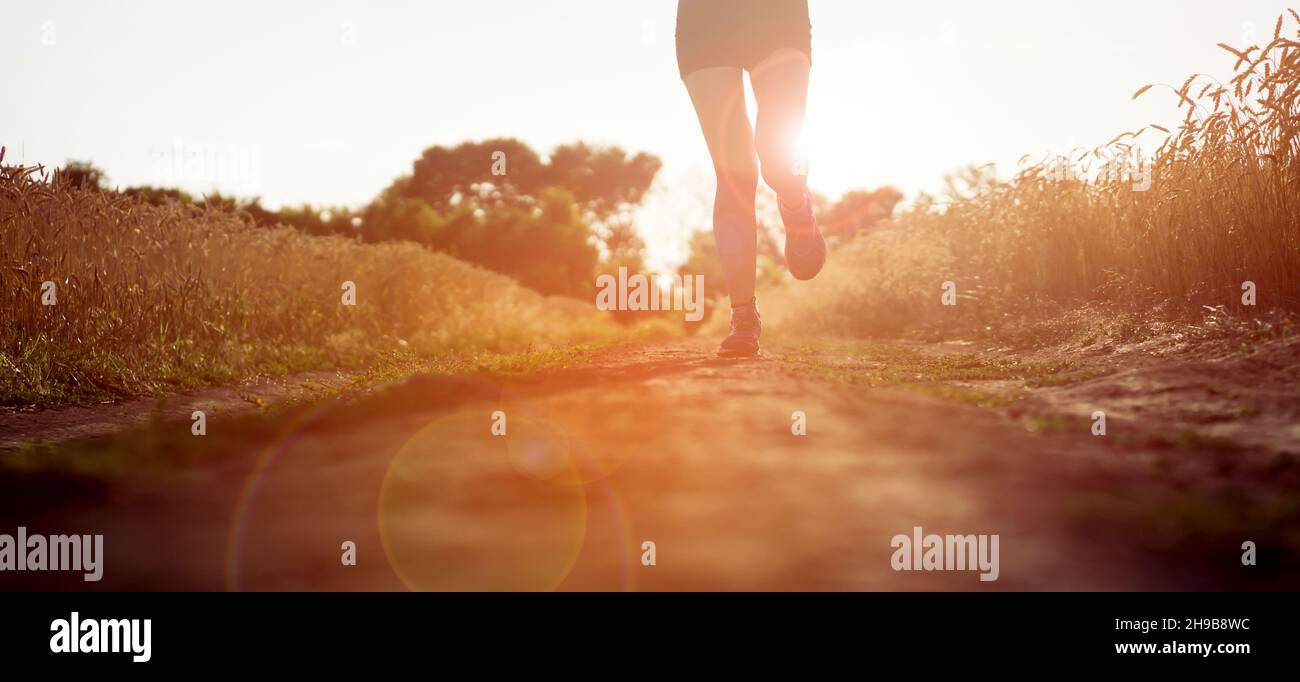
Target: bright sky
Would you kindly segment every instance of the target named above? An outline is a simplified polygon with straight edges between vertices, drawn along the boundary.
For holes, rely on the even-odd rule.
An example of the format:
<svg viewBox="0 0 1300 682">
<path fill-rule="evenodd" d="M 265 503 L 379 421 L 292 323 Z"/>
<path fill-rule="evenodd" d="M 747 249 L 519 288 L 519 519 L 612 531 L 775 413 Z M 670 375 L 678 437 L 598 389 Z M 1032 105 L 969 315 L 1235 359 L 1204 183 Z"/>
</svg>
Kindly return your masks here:
<svg viewBox="0 0 1300 682">
<path fill-rule="evenodd" d="M 646 208 L 641 226 L 659 262 L 672 261 L 689 230 L 702 228 L 714 181 L 694 114 L 675 67 L 675 0 L 124 0 L 6 0 L 0 8 L 0 143 L 10 148 L 6 161 L 60 165 L 70 159 L 91 159 L 118 185 L 161 184 L 263 197 L 265 203 L 363 204 L 395 178 L 428 146 L 503 135 L 520 137 L 543 153 L 555 145 L 579 139 L 657 153 L 666 162 L 659 187 Z M 833 197 L 854 188 L 893 184 L 908 195 L 940 189 L 943 176 L 965 165 L 993 162 L 1011 170 L 1021 155 L 1091 146 L 1152 122 L 1177 122 L 1172 95 L 1151 94 L 1134 104 L 1129 96 L 1147 82 L 1181 83 L 1192 71 L 1228 75 L 1232 59 L 1213 45 L 1266 43 L 1287 0 L 1093 0 L 1082 2 L 1027 0 L 811 0 L 814 64 L 808 135 L 813 189 Z"/>
</svg>

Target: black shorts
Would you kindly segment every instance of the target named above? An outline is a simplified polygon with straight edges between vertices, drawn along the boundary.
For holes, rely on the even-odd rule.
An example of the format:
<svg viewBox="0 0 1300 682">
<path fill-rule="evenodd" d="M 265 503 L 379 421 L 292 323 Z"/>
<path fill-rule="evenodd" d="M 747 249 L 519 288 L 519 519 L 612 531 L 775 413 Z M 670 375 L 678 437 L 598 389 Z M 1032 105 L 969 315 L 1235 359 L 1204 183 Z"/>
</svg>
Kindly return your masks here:
<svg viewBox="0 0 1300 682">
<path fill-rule="evenodd" d="M 790 48 L 803 52 L 811 59 L 811 29 L 807 0 L 679 0 L 676 33 L 678 66 L 682 77 L 702 68 L 727 66 L 751 69 L 778 49 Z"/>
</svg>

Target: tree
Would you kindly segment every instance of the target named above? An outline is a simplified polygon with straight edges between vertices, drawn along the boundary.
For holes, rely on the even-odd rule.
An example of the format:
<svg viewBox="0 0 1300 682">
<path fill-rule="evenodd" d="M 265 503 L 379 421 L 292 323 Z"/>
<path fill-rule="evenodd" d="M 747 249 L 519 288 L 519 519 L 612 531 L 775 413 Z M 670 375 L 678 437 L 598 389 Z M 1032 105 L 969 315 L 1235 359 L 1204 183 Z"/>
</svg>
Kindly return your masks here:
<svg viewBox="0 0 1300 682">
<path fill-rule="evenodd" d="M 366 210 L 361 225 L 361 237 L 368 242 L 406 240 L 418 242 L 442 251 L 449 251 L 452 245 L 442 238 L 448 222 L 439 212 L 422 200 L 407 198 L 397 195 L 390 195 L 375 201 Z"/>
<path fill-rule="evenodd" d="M 563 189 L 552 188 L 543 191 L 535 206 L 508 206 L 490 211 L 461 212 L 453 228 L 468 216 L 474 220 L 472 229 L 461 229 L 450 235 L 453 240 L 449 252 L 464 259 L 513 276 L 523 285 L 545 294 L 579 296 L 591 294 L 599 253 L 591 239 L 591 227 L 584 220 L 570 193 Z"/>
<path fill-rule="evenodd" d="M 66 186 L 77 189 L 98 190 L 104 189 L 107 183 L 107 177 L 102 170 L 94 166 L 92 162 L 71 160 L 55 173 L 56 181 Z"/>
<path fill-rule="evenodd" d="M 631 155 L 617 147 L 576 143 L 559 147 L 545 160 L 523 142 L 512 138 L 430 147 L 414 162 L 411 174 L 398 178 L 361 212 L 345 208 L 319 210 L 307 205 L 270 210 L 261 205 L 260 198 L 242 199 L 214 192 L 197 198 L 175 188 L 131 187 L 122 193 L 155 205 L 173 202 L 244 215 L 255 224 L 265 226 L 287 225 L 312 234 L 353 235 L 369 242 L 413 241 L 516 278 L 522 284 L 545 294 L 589 296 L 599 261 L 616 271 L 619 266 L 642 270 L 645 246 L 633 223 L 633 210 L 649 190 L 661 165 L 658 158 L 646 153 Z M 59 175 L 72 186 L 102 188 L 105 175 L 89 163 L 73 161 Z"/>
<path fill-rule="evenodd" d="M 147 203 L 157 206 L 172 202 L 183 204 L 194 204 L 193 197 L 186 192 L 173 188 L 161 188 L 149 186 L 130 187 L 122 191 L 122 195 L 140 198 Z"/>
<path fill-rule="evenodd" d="M 716 247 L 714 235 L 707 231 L 694 231 L 690 237 L 688 258 L 678 269 L 678 274 L 684 276 L 704 275 L 706 291 L 712 297 L 726 295 L 726 283 Z"/>
<path fill-rule="evenodd" d="M 396 239 L 416 241 L 464 260 L 516 277 L 522 284 L 548 294 L 588 295 L 602 254 L 607 265 L 642 268 L 644 247 L 632 221 L 633 208 L 644 198 L 661 166 L 659 159 L 646 153 L 631 155 L 617 147 L 576 143 L 559 147 L 545 160 L 521 140 L 497 138 L 449 147 L 437 146 L 426 149 L 413 165 L 411 173 L 396 180 L 364 210 L 362 233 L 370 242 Z"/>
<path fill-rule="evenodd" d="M 265 216 L 268 225 L 284 225 L 296 228 L 309 234 L 322 235 L 339 235 L 352 237 L 361 235 L 362 219 L 355 211 L 346 207 L 317 208 L 304 204 L 297 207 L 284 207 Z"/>
<path fill-rule="evenodd" d="M 480 185 L 488 185 L 497 191 L 496 198 L 504 201 L 521 196 L 532 196 L 545 184 L 543 163 L 537 153 L 521 141 L 509 138 L 497 138 L 479 142 L 466 142 L 452 148 L 437 146 L 426 149 L 414 163 L 411 175 L 400 178 L 383 194 L 394 193 L 403 198 L 421 200 L 440 212 L 444 212 L 462 197 L 478 191 Z"/>
<path fill-rule="evenodd" d="M 902 194 L 891 187 L 883 187 L 873 191 L 857 190 L 846 193 L 823 216 L 820 223 L 826 236 L 837 236 L 843 239 L 850 239 L 857 234 L 868 231 L 881 221 L 892 216 L 896 206 L 903 198 Z"/>
<path fill-rule="evenodd" d="M 625 151 L 615 146 L 597 147 L 580 142 L 561 146 L 553 151 L 544 174 L 547 184 L 568 189 L 573 193 L 578 203 L 591 213 L 594 221 L 604 221 L 625 208 L 640 204 L 662 166 L 662 162 L 654 155 L 642 153 L 629 157 Z"/>
<path fill-rule="evenodd" d="M 645 267 L 644 259 L 646 244 L 637 231 L 634 223 L 628 216 L 608 221 L 602 228 L 601 238 L 604 248 L 601 268 L 603 272 L 617 272 L 618 268 L 623 267 L 634 273 L 644 271 Z"/>
<path fill-rule="evenodd" d="M 557 147 L 546 162 L 528 145 L 514 138 L 495 138 L 479 142 L 466 142 L 454 147 L 435 146 L 425 150 L 413 166 L 412 173 L 396 181 L 390 189 L 404 197 L 421 199 L 439 211 L 466 195 L 477 193 L 479 186 L 488 185 L 497 200 L 508 201 L 521 197 L 536 196 L 545 187 L 556 187 L 569 191 L 580 206 L 601 221 L 622 209 L 639 203 L 663 164 L 657 157 L 643 152 L 632 156 L 617 146 L 594 146 L 580 142 Z"/>
</svg>

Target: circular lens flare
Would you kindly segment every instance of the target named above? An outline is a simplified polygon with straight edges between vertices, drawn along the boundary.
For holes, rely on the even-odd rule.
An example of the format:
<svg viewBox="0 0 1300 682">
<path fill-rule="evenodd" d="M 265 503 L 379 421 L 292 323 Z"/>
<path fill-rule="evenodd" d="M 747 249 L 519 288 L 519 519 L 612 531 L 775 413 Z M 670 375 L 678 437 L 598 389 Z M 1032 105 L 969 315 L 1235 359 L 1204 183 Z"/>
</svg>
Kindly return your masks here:
<svg viewBox="0 0 1300 682">
<path fill-rule="evenodd" d="M 379 523 L 381 539 L 391 567 L 409 589 L 420 591 L 552 591 L 564 581 L 576 561 L 585 539 L 587 507 L 584 486 L 571 484 L 580 480 L 568 452 L 569 439 L 561 427 L 519 414 L 509 415 L 506 436 L 493 436 L 484 414 L 468 413 L 441 418 L 412 437 L 393 458 L 379 495 Z"/>
<path fill-rule="evenodd" d="M 639 426 L 639 407 L 633 403 L 612 405 L 603 404 L 601 410 L 593 409 L 591 396 L 579 391 L 547 396 L 531 394 L 524 389 L 508 388 L 502 393 L 500 409 L 509 417 L 511 455 L 521 472 L 558 483 L 584 485 L 608 478 L 625 464 L 630 449 L 625 446 L 627 433 L 634 433 Z"/>
</svg>

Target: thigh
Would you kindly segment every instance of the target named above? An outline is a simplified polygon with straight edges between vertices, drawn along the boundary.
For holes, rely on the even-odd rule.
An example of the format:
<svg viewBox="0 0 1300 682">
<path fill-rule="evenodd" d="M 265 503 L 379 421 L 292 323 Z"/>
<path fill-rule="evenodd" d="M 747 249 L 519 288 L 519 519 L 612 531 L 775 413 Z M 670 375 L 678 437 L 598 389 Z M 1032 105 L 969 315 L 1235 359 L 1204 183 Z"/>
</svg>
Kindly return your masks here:
<svg viewBox="0 0 1300 682">
<path fill-rule="evenodd" d="M 752 68 L 750 74 L 758 106 L 757 128 L 760 146 L 776 147 L 771 151 L 791 153 L 797 145 L 804 121 L 811 65 L 808 55 L 797 49 L 783 48 L 775 51 Z"/>
<path fill-rule="evenodd" d="M 715 167 L 719 172 L 742 173 L 755 173 L 754 138 L 745 103 L 743 70 L 738 67 L 711 67 L 696 70 L 683 78 L 693 103 Z"/>
</svg>

